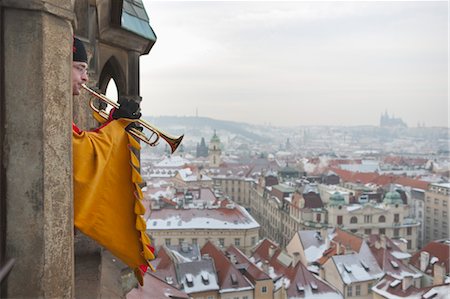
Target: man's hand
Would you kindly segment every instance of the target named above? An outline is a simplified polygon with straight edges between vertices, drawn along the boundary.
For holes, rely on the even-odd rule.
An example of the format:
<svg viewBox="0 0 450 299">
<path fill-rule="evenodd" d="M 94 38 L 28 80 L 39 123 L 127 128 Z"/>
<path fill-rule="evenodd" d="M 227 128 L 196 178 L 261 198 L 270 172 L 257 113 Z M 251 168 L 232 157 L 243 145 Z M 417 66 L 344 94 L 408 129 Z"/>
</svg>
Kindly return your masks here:
<svg viewBox="0 0 450 299">
<path fill-rule="evenodd" d="M 137 122 L 133 122 L 129 124 L 126 128 L 127 132 L 128 131 L 132 129 L 138 130 L 138 131 L 142 132 L 144 128 L 139 124 Z"/>
<path fill-rule="evenodd" d="M 120 105 L 119 109 L 113 109 L 111 115 L 113 119 L 127 118 L 130 119 L 139 119 L 141 116 L 139 105 L 137 102 L 130 100 L 124 100 Z"/>
</svg>

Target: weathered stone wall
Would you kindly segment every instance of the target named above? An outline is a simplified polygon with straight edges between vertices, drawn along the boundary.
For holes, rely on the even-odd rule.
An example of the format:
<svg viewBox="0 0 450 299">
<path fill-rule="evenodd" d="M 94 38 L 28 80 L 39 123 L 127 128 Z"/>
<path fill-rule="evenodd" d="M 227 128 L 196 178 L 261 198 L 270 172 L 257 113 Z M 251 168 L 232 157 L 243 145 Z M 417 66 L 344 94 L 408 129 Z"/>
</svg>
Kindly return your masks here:
<svg viewBox="0 0 450 299">
<path fill-rule="evenodd" d="M 8 1 L 2 0 L 0 3 L 3 40 L 2 45 L 4 74 L 3 83 L 4 134 L 1 145 L 3 150 L 2 160 L 6 179 L 5 188 L 2 192 L 6 203 L 6 258 L 15 258 L 16 262 L 6 282 L 6 297 L 44 297 L 61 298 L 74 297 L 72 174 L 71 121 L 72 117 L 71 70 L 71 56 L 73 9 L 71 1 L 61 0 L 50 0 Z"/>
</svg>

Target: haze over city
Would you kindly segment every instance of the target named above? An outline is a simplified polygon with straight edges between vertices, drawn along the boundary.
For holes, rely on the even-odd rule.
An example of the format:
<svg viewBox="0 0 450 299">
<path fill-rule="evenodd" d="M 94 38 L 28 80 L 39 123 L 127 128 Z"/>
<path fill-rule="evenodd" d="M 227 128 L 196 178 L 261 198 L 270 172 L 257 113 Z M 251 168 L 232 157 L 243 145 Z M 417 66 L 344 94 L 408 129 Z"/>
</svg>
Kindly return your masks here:
<svg viewBox="0 0 450 299">
<path fill-rule="evenodd" d="M 248 1 L 153 1 L 143 0 L 144 4 L 157 37 L 157 41 L 148 55 L 142 56 L 140 60 L 142 107 L 143 115 L 200 116 L 257 124 L 290 125 L 378 125 L 381 114 L 386 111 L 391 115 L 402 118 L 411 128 L 419 125 L 448 127 L 448 1 L 430 1 L 316 2 L 291 1 L 285 2 Z"/>
</svg>

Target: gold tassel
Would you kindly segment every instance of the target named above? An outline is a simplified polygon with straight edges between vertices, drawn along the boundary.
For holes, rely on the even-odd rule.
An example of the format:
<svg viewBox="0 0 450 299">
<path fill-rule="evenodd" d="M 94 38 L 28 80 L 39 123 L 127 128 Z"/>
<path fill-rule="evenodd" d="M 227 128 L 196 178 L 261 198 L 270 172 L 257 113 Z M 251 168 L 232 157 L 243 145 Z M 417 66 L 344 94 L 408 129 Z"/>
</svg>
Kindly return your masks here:
<svg viewBox="0 0 450 299">
<path fill-rule="evenodd" d="M 139 199 L 136 199 L 135 202 L 135 206 L 134 210 L 135 214 L 140 215 L 144 215 L 145 213 L 145 208 L 142 203 L 141 203 Z"/>
</svg>

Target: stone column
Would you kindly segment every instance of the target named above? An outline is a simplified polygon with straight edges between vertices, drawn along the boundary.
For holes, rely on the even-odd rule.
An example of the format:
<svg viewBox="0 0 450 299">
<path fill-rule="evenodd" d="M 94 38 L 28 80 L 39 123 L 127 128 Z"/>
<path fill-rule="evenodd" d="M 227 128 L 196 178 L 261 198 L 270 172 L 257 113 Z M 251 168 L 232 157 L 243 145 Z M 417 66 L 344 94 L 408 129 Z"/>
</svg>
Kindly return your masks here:
<svg viewBox="0 0 450 299">
<path fill-rule="evenodd" d="M 2 44 L 4 76 L 3 78 L 4 134 L 2 142 L 3 152 L 2 160 L 6 179 L 4 194 L 6 203 L 6 258 L 14 258 L 16 262 L 6 282 L 6 297 L 23 298 L 74 298 L 73 218 L 72 191 L 72 155 L 71 136 L 72 108 L 71 75 L 73 6 L 72 1 L 62 0 L 0 0 L 1 14 Z"/>
</svg>

